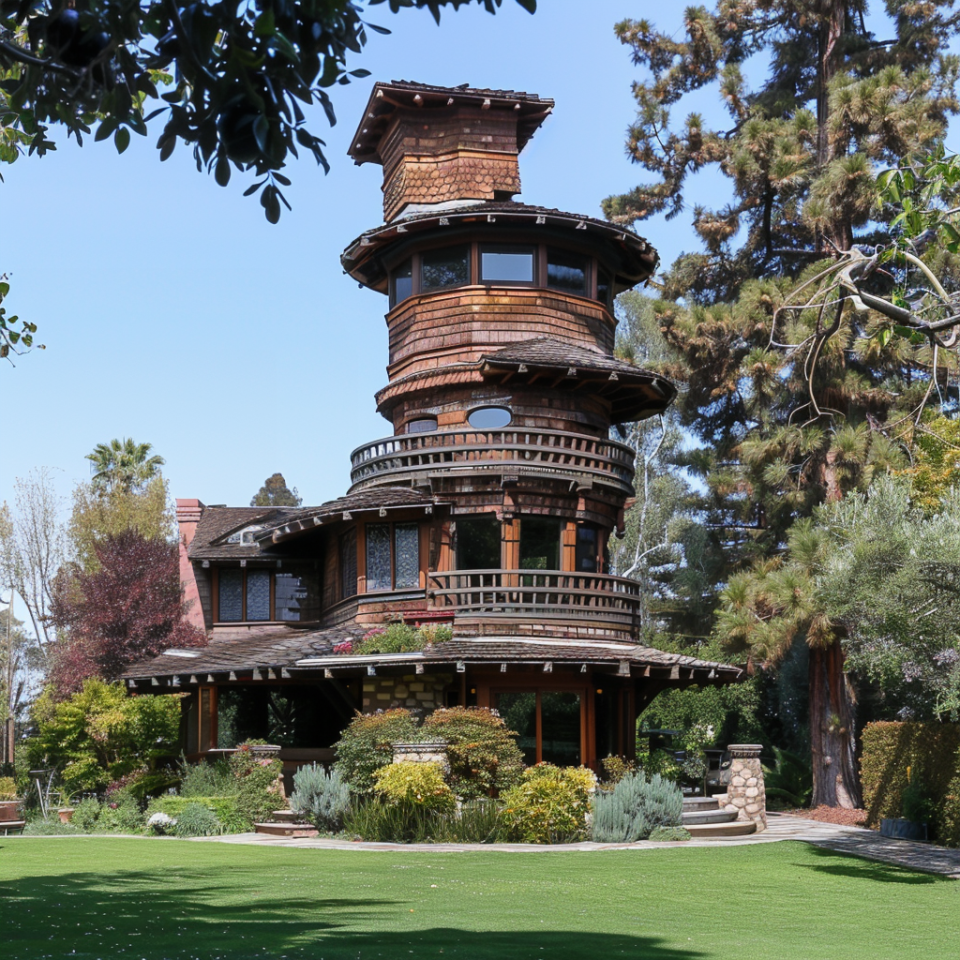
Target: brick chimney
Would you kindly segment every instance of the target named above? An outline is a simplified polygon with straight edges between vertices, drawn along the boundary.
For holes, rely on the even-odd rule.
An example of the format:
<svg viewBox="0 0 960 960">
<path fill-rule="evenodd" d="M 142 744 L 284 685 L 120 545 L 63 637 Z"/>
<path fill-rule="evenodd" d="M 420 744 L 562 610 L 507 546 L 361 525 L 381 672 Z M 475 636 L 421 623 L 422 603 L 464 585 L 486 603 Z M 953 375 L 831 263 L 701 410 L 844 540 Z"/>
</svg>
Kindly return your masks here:
<svg viewBox="0 0 960 960">
<path fill-rule="evenodd" d="M 186 619 L 201 630 L 206 630 L 198 586 L 192 564 L 188 556 L 188 550 L 195 534 L 197 525 L 205 508 L 204 504 L 197 499 L 176 499 L 176 518 L 179 530 L 179 564 L 180 580 L 186 607 Z"/>
<path fill-rule="evenodd" d="M 376 84 L 348 153 L 358 165 L 370 161 L 383 165 L 384 218 L 389 222 L 400 215 L 475 202 L 508 200 L 520 192 L 518 154 L 552 110 L 554 101 L 526 93 L 461 87 L 449 88 L 401 81 Z"/>
</svg>

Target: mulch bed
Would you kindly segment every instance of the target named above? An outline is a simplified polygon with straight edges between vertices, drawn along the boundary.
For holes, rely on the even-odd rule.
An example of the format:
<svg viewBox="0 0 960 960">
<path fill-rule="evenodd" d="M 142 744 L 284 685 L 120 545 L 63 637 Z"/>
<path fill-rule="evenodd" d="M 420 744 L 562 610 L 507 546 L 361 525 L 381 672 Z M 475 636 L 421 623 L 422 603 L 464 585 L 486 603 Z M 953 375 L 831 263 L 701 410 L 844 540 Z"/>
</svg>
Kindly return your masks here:
<svg viewBox="0 0 960 960">
<path fill-rule="evenodd" d="M 862 827 L 866 826 L 867 812 L 862 809 L 851 809 L 837 808 L 821 805 L 816 808 L 808 809 L 798 809 L 783 811 L 793 816 L 841 825 Z"/>
</svg>

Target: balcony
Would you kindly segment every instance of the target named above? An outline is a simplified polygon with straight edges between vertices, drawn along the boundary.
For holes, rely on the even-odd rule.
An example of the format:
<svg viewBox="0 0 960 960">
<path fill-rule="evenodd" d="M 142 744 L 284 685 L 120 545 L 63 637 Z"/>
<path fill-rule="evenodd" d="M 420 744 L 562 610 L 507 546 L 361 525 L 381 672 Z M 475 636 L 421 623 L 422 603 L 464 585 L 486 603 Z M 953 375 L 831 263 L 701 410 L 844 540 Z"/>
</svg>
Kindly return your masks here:
<svg viewBox="0 0 960 960">
<path fill-rule="evenodd" d="M 352 453 L 351 491 L 403 481 L 412 483 L 439 474 L 497 473 L 583 479 L 611 487 L 627 495 L 633 495 L 634 451 L 626 445 L 592 436 L 561 431 L 506 428 L 498 430 L 463 429 L 402 435 L 375 441 L 357 449 Z"/>
<path fill-rule="evenodd" d="M 641 601 L 639 582 L 615 576 L 552 571 L 494 570 L 461 570 L 429 575 L 428 596 L 434 609 L 451 611 L 456 619 L 504 620 L 527 620 L 576 623 L 593 626 L 600 632 L 632 633 L 638 627 Z"/>
</svg>

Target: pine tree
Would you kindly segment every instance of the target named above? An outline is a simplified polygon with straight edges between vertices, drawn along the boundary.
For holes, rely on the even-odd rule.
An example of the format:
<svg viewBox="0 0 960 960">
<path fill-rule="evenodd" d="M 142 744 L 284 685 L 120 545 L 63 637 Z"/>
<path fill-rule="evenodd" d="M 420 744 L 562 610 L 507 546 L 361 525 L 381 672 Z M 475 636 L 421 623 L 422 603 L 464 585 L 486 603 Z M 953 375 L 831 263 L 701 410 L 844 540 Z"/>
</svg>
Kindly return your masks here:
<svg viewBox="0 0 960 960">
<path fill-rule="evenodd" d="M 758 579 L 784 548 L 791 525 L 819 504 L 865 488 L 876 474 L 905 465 L 904 446 L 931 387 L 931 373 L 948 373 L 950 363 L 932 358 L 927 342 L 888 335 L 890 319 L 854 310 L 849 298 L 817 299 L 825 258 L 860 244 L 889 239 L 889 228 L 877 205 L 876 173 L 901 157 L 930 150 L 942 140 L 948 116 L 956 112 L 957 58 L 944 53 L 959 24 L 947 0 L 917 4 L 894 0 L 887 4 L 889 34 L 875 35 L 866 26 L 866 4 L 839 0 L 770 0 L 760 3 L 720 0 L 714 10 L 688 9 L 685 38 L 676 40 L 643 21 L 624 21 L 615 29 L 648 76 L 634 87 L 639 111 L 626 145 L 631 156 L 657 179 L 604 203 L 607 217 L 626 224 L 665 211 L 670 218 L 682 213 L 687 176 L 713 164 L 729 179 L 734 199 L 722 209 L 693 208 L 693 226 L 705 249 L 682 255 L 666 272 L 657 309 L 661 330 L 680 359 L 662 368 L 689 383 L 679 405 L 680 422 L 702 445 L 686 454 L 688 467 L 704 481 L 698 515 L 712 535 L 717 585 L 753 564 Z M 849 805 L 860 797 L 853 753 L 854 704 L 838 636 L 810 644 L 810 716 L 816 803 Z M 715 84 L 731 117 L 729 130 L 709 129 L 700 115 L 690 114 L 678 131 L 670 127 L 670 111 L 686 93 Z M 747 88 L 764 56 L 770 69 L 758 88 Z M 871 282 L 885 295 L 895 279 L 879 270 Z M 804 310 L 795 289 L 806 282 L 812 306 Z M 772 661 L 757 644 L 757 660 Z"/>
<path fill-rule="evenodd" d="M 275 473 L 264 481 L 263 485 L 250 502 L 250 506 L 299 506 L 302 502 L 296 488 L 289 489 L 282 473 Z"/>
</svg>

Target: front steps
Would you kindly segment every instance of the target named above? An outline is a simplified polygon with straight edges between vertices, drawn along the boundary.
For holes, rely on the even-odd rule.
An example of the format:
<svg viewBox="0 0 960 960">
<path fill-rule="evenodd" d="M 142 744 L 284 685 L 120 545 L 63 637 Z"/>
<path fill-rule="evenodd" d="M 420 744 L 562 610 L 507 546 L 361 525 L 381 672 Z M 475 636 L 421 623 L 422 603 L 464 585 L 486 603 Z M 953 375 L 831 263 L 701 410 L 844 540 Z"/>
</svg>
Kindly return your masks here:
<svg viewBox="0 0 960 960">
<path fill-rule="evenodd" d="M 254 827 L 256 834 L 289 838 L 294 839 L 317 837 L 320 832 L 310 824 L 300 821 L 296 813 L 290 810 L 277 810 L 272 813 L 272 820 L 268 822 L 256 823 Z"/>
<path fill-rule="evenodd" d="M 719 839 L 740 837 L 750 835 L 756 832 L 756 824 L 752 821 L 742 821 L 737 819 L 739 813 L 722 809 L 720 803 L 726 801 L 726 796 L 685 798 L 683 803 L 682 826 L 695 838 L 710 838 Z"/>
</svg>

